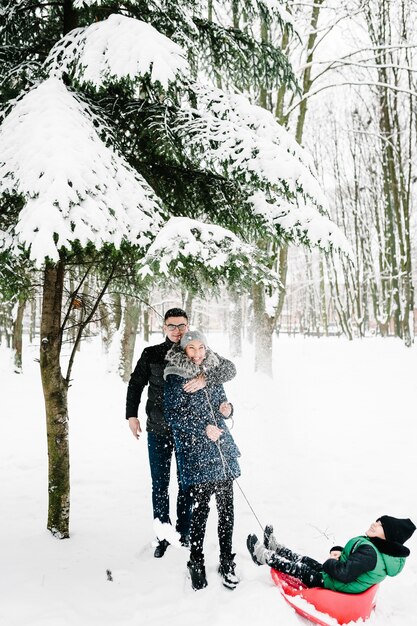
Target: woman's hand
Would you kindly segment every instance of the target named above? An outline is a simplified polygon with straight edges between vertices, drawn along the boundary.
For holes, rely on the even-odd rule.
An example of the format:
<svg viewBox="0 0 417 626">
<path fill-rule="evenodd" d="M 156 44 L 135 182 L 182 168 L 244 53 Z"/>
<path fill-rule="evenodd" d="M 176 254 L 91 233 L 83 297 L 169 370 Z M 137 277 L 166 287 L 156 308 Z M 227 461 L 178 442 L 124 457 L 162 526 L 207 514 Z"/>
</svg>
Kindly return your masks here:
<svg viewBox="0 0 417 626">
<path fill-rule="evenodd" d="M 197 377 L 190 380 L 185 384 L 184 384 L 183 388 L 186 393 L 193 393 L 204 388 L 206 385 L 206 381 L 205 376 L 203 373 L 197 376 Z"/>
<path fill-rule="evenodd" d="M 206 434 L 209 439 L 214 442 L 218 440 L 221 435 L 223 431 L 217 427 L 213 425 L 208 425 L 206 428 Z"/>
<path fill-rule="evenodd" d="M 231 415 L 232 411 L 232 404 L 226 401 L 220 404 L 219 410 L 222 415 L 226 418 L 227 418 Z"/>
</svg>

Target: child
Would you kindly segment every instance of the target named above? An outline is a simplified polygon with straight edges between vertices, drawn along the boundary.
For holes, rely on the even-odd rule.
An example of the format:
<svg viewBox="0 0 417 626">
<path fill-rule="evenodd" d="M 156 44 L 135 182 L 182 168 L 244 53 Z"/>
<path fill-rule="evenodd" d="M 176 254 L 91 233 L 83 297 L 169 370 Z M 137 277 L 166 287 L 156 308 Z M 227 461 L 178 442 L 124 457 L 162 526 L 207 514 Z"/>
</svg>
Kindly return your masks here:
<svg viewBox="0 0 417 626">
<path fill-rule="evenodd" d="M 247 546 L 253 560 L 258 565 L 266 564 L 277 570 L 297 578 L 308 587 L 319 587 L 347 593 L 360 593 L 380 582 L 387 576 L 395 576 L 401 572 L 410 553 L 409 549 L 402 544 L 413 535 L 416 527 L 410 519 L 400 519 L 387 515 L 383 515 L 371 524 L 365 535 L 352 538 L 343 548 L 336 546 L 331 550 L 335 553 L 322 564 L 309 557 L 301 556 L 277 543 L 271 526 L 265 527 L 264 546 L 260 543 L 255 535 L 248 535 Z"/>
<path fill-rule="evenodd" d="M 218 359 L 208 347 L 205 337 L 200 331 L 188 331 L 183 335 L 179 346 L 173 346 L 166 356 L 168 364 L 165 370 L 164 405 L 165 418 L 172 431 L 176 452 L 179 476 L 183 490 L 190 489 L 193 505 L 190 538 L 190 558 L 187 565 L 193 589 L 198 590 L 207 586 L 204 562 L 203 545 L 211 495 L 215 494 L 218 513 L 218 533 L 220 549 L 220 562 L 219 571 L 225 586 L 233 590 L 240 581 L 235 572 L 234 555 L 232 551 L 232 539 L 234 520 L 233 491 L 233 480 L 241 474 L 237 459 L 240 453 L 223 419 L 231 415 L 232 409 L 221 384 L 211 383 L 193 393 L 186 393 L 183 388 L 186 381 L 217 367 Z"/>
</svg>

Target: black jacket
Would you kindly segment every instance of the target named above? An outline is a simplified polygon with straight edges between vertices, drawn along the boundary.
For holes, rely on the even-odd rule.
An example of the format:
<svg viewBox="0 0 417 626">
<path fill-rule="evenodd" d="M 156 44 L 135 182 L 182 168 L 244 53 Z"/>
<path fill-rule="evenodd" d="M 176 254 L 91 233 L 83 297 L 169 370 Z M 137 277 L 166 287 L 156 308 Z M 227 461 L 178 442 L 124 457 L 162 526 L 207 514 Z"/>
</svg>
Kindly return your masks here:
<svg viewBox="0 0 417 626">
<path fill-rule="evenodd" d="M 163 375 L 166 364 L 165 358 L 168 351 L 174 344 L 167 337 L 163 343 L 145 348 L 131 376 L 128 387 L 126 402 L 126 420 L 130 417 L 137 417 L 139 405 L 144 387 L 149 383 L 148 396 L 146 406 L 147 421 L 146 430 L 160 435 L 168 435 L 170 430 L 165 421 L 163 413 L 164 397 L 164 380 Z M 214 384 L 221 384 L 230 380 L 236 375 L 236 368 L 232 362 L 217 355 L 220 362 L 219 366 L 206 375 L 207 385 Z"/>
</svg>

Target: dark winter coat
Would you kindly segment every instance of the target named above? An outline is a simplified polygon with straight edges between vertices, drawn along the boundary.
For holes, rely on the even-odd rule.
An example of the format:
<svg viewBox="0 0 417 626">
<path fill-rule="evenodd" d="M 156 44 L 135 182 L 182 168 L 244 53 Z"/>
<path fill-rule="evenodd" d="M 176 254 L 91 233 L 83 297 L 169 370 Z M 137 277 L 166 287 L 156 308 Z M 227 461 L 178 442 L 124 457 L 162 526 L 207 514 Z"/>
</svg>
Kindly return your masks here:
<svg viewBox="0 0 417 626">
<path fill-rule="evenodd" d="M 201 368 L 188 359 L 185 353 L 179 346 L 174 346 L 167 356 L 168 363 L 165 373 L 165 389 L 164 393 L 165 419 L 172 429 L 181 484 L 184 489 L 192 485 L 236 478 L 241 474 L 237 459 L 240 453 L 228 429 L 224 418 L 219 410 L 220 404 L 227 400 L 222 384 L 212 384 L 194 393 L 186 393 L 183 389 L 186 380 L 193 378 L 204 370 L 210 377 L 210 372 L 218 367 L 218 357 L 209 348 Z M 205 427 L 210 424 L 217 425 L 223 432 L 218 441 L 213 443 L 207 436 Z"/>
<path fill-rule="evenodd" d="M 404 567 L 405 559 L 409 554 L 408 548 L 398 543 L 377 538 L 369 538 L 365 536 L 352 538 L 345 546 L 339 560 L 329 558 L 323 565 L 323 578 L 325 588 L 347 593 L 359 593 L 380 582 L 387 576 L 396 576 Z"/>
<path fill-rule="evenodd" d="M 164 380 L 163 374 L 166 363 L 165 358 L 168 352 L 174 345 L 167 337 L 163 343 L 145 348 L 131 376 L 128 387 L 126 402 L 126 420 L 130 417 L 137 417 L 140 400 L 145 386 L 149 384 L 148 395 L 146 406 L 147 422 L 146 427 L 147 431 L 160 435 L 170 435 L 170 430 L 165 421 L 163 411 Z M 208 386 L 215 384 L 226 382 L 234 377 L 236 373 L 235 365 L 230 361 L 218 356 L 219 366 L 209 373 L 206 378 Z"/>
</svg>

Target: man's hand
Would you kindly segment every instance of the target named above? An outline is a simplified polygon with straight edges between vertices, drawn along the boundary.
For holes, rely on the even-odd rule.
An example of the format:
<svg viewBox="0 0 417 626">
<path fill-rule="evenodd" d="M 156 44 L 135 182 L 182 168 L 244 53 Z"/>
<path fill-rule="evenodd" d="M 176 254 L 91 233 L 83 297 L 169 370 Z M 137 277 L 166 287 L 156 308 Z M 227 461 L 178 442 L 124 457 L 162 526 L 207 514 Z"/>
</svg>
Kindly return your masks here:
<svg viewBox="0 0 417 626">
<path fill-rule="evenodd" d="M 232 411 L 232 404 L 226 401 L 220 404 L 219 410 L 222 415 L 226 418 L 227 418 L 231 415 Z"/>
<path fill-rule="evenodd" d="M 136 439 L 140 439 L 141 429 L 139 419 L 136 417 L 131 417 L 129 418 L 128 419 L 129 427 L 133 435 Z"/>
<path fill-rule="evenodd" d="M 223 431 L 217 427 L 213 425 L 208 425 L 206 428 L 206 434 L 209 439 L 214 442 L 216 442 L 219 438 Z"/>
<path fill-rule="evenodd" d="M 183 386 L 184 391 L 187 393 L 193 393 L 197 391 L 206 387 L 206 381 L 204 373 L 197 376 L 197 377 L 190 380 Z"/>
</svg>

